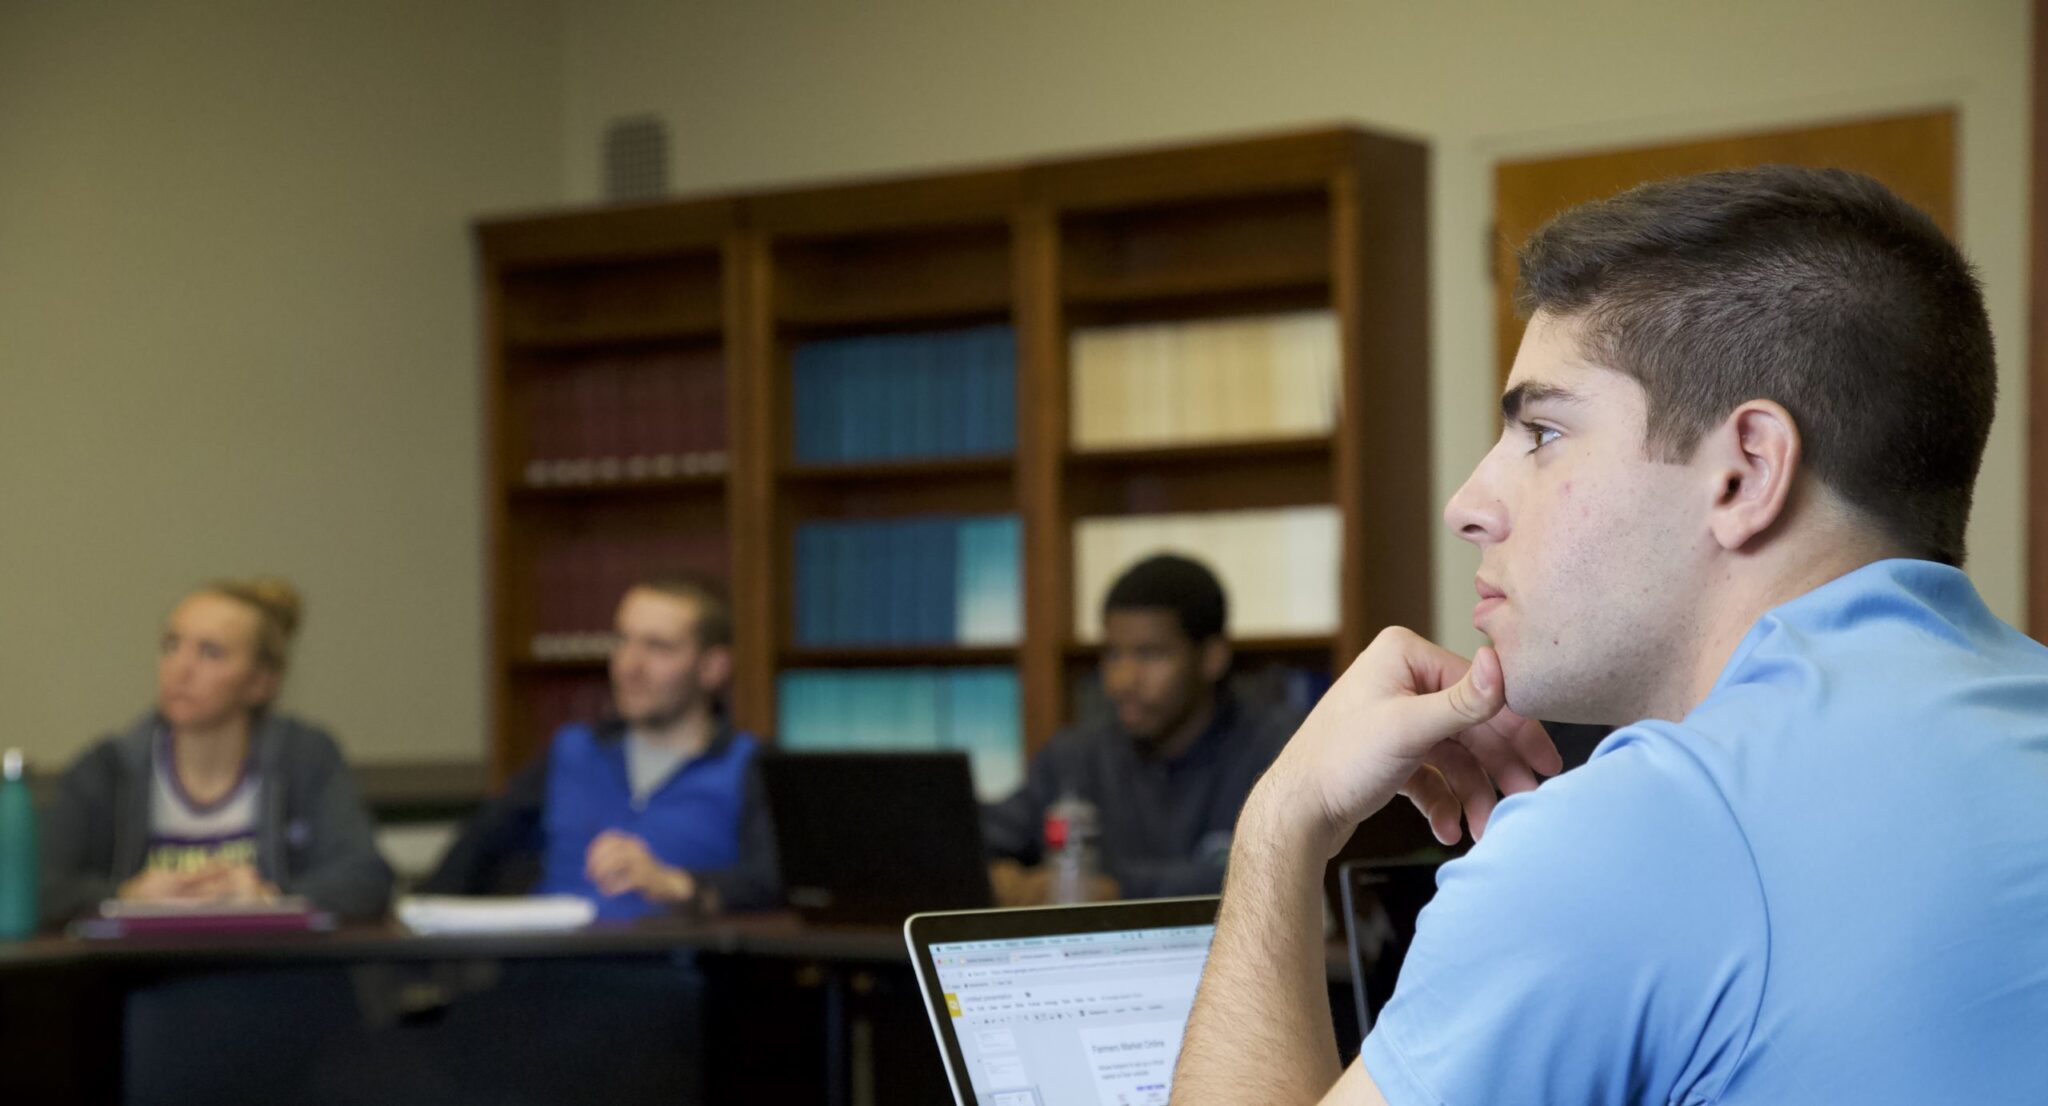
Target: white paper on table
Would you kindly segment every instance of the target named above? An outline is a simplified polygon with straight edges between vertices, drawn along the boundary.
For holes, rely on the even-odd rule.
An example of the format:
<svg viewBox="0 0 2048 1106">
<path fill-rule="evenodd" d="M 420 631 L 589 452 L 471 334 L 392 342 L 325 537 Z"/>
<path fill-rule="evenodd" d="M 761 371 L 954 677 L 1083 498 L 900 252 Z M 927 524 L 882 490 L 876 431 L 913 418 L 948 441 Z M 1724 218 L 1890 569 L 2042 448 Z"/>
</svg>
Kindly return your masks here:
<svg viewBox="0 0 2048 1106">
<path fill-rule="evenodd" d="M 511 897 L 477 897 L 420 895 L 401 897 L 396 906 L 396 915 L 406 927 L 421 934 L 530 932 L 572 929 L 588 925 L 596 918 L 596 905 L 588 899 L 567 895 Z"/>
</svg>

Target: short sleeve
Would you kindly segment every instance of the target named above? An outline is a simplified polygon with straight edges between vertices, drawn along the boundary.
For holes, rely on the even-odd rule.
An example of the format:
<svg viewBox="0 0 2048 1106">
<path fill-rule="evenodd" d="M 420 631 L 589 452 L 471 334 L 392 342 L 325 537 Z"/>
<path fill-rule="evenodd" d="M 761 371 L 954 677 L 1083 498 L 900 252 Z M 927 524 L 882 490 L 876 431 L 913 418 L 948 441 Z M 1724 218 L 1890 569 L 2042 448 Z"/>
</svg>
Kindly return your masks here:
<svg viewBox="0 0 2048 1106">
<path fill-rule="evenodd" d="M 1478 1106 L 1505 1101 L 1592 1104 L 1711 1102 L 1725 1085 L 1747 1044 L 1762 994 L 1769 949 L 1767 914 L 1755 866 L 1739 827 L 1711 778 L 1672 734 L 1623 732 L 1592 762 L 1500 804 L 1481 844 L 1441 870 L 1438 893 L 1422 914 L 1394 993 L 1361 1053 L 1374 1082 L 1392 1106 Z"/>
</svg>

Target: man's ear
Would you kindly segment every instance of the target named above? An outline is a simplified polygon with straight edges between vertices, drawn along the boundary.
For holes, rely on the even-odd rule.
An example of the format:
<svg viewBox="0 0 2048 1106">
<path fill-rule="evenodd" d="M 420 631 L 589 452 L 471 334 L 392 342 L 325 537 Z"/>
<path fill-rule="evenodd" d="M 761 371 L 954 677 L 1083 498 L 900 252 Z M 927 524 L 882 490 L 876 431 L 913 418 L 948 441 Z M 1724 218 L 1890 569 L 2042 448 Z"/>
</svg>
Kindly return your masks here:
<svg viewBox="0 0 2048 1106">
<path fill-rule="evenodd" d="M 1232 649 L 1227 639 L 1221 635 L 1215 635 L 1203 642 L 1200 648 L 1199 662 L 1202 673 L 1206 681 L 1211 684 L 1221 681 L 1229 669 L 1232 659 Z"/>
<path fill-rule="evenodd" d="M 1719 546 L 1731 551 L 1739 550 L 1778 523 L 1784 515 L 1801 463 L 1801 441 L 1798 428 L 1790 413 L 1776 402 L 1758 399 L 1740 405 L 1701 442 L 1707 472 L 1714 480 L 1709 526 Z"/>
<path fill-rule="evenodd" d="M 733 674 L 734 660 L 731 647 L 721 645 L 707 647 L 700 655 L 697 667 L 698 685 L 706 691 L 716 694 L 725 691 Z"/>
</svg>

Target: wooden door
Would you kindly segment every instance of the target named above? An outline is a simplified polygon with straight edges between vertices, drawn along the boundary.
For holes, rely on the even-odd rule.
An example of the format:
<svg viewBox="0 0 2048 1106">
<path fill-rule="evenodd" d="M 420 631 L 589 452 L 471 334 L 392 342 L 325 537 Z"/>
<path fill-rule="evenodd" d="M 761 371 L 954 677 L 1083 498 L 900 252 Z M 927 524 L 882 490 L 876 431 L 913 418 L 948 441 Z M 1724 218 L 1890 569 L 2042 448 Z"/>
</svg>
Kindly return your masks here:
<svg viewBox="0 0 2048 1106">
<path fill-rule="evenodd" d="M 1524 329 L 1513 308 L 1516 251 L 1527 236 L 1564 208 L 1615 194 L 1641 182 L 1694 173 L 1775 163 L 1842 168 L 1869 174 L 1930 215 L 1952 238 L 1958 233 L 1955 212 L 1955 111 L 1940 111 L 1690 141 L 1501 163 L 1495 173 L 1495 238 L 1494 259 L 1498 378 L 1505 382 Z"/>
</svg>

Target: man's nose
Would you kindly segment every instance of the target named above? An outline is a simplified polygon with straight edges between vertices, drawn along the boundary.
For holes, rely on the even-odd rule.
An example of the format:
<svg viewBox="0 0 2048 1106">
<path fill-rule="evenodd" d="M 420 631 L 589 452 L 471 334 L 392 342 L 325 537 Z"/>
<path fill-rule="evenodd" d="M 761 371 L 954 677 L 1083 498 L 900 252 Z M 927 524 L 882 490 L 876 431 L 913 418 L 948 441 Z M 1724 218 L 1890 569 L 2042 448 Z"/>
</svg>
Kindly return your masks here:
<svg viewBox="0 0 2048 1106">
<path fill-rule="evenodd" d="M 1490 469 L 1493 456 L 1489 454 L 1447 502 L 1443 516 L 1445 525 L 1461 538 L 1480 546 L 1499 542 L 1506 537 L 1508 525 L 1504 503 L 1492 486 Z"/>
</svg>

